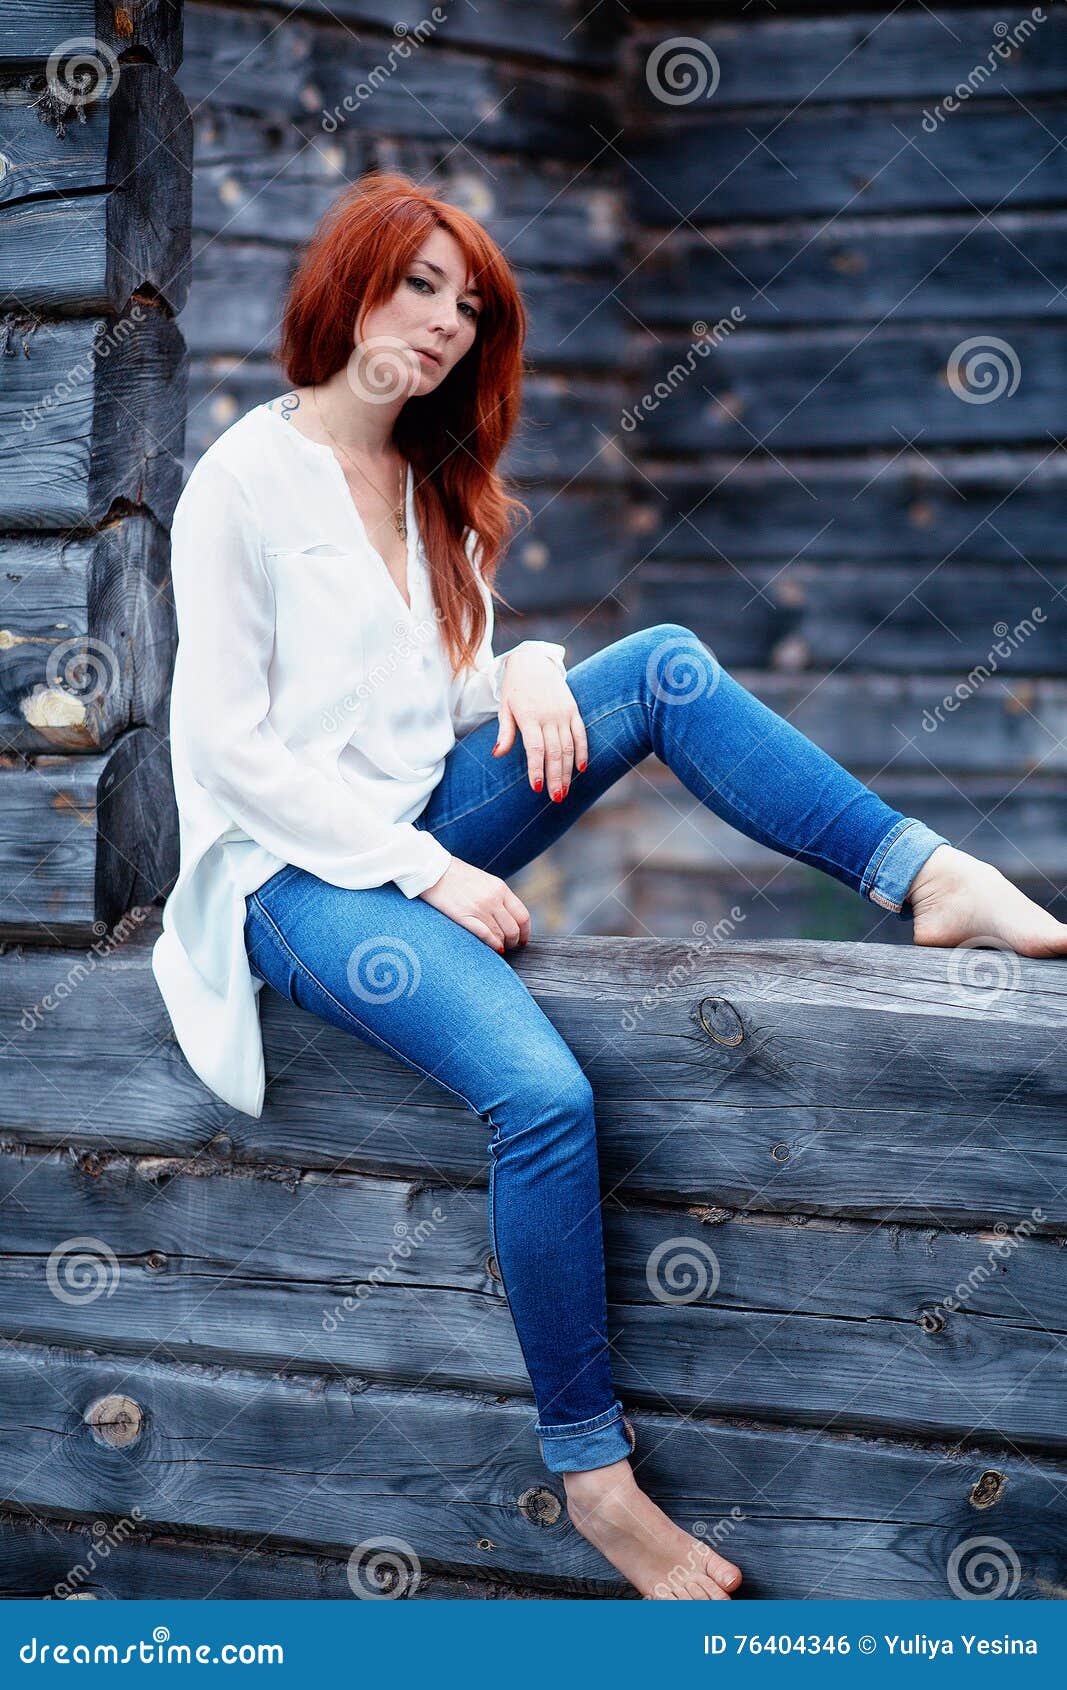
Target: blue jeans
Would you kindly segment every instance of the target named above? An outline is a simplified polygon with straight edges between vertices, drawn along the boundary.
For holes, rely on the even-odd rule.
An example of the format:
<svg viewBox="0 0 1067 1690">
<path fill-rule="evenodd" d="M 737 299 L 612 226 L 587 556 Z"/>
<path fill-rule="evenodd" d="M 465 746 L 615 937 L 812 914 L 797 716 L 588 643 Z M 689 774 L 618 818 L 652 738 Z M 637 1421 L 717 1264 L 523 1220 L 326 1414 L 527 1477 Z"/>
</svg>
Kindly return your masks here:
<svg viewBox="0 0 1067 1690">
<path fill-rule="evenodd" d="M 529 993 L 507 958 L 419 897 L 408 899 L 393 882 L 368 890 L 341 889 L 289 864 L 247 898 L 246 945 L 255 974 L 301 1007 L 376 1046 L 454 1094 L 491 1128 L 488 1215 L 490 1240 L 534 1394 L 542 1455 L 553 1473 L 596 1468 L 628 1456 L 635 1436 L 612 1384 L 609 1360 L 604 1253 L 593 1093 L 576 1057 Z M 573 667 L 567 678 L 586 726 L 590 756 L 561 803 L 531 789 L 520 738 L 507 756 L 494 759 L 495 719 L 458 740 L 418 821 L 457 857 L 507 879 L 539 855 L 628 770 L 654 753 L 708 809 L 753 839 L 824 871 L 903 919 L 906 890 L 943 835 L 893 809 L 724 671 L 692 632 L 678 624 L 659 624 L 626 636 Z"/>
</svg>

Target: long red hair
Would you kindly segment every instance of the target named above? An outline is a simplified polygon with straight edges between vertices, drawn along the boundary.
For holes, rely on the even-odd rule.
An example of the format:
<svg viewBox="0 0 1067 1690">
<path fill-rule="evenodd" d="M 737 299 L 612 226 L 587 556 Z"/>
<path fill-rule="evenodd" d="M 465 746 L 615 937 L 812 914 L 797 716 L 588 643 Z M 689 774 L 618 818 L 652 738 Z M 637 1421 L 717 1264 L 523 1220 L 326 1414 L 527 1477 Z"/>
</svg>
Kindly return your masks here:
<svg viewBox="0 0 1067 1690">
<path fill-rule="evenodd" d="M 486 628 L 486 610 L 464 546 L 470 530 L 477 536 L 480 573 L 496 599 L 493 581 L 514 518 L 529 507 L 507 493 L 495 467 L 519 417 L 526 315 L 511 268 L 497 245 L 473 217 L 441 200 L 399 172 L 367 172 L 331 204 L 308 241 L 286 296 L 278 357 L 291 386 L 321 384 L 347 363 L 354 350 L 353 331 L 363 312 L 387 301 L 402 281 L 404 269 L 436 226 L 444 227 L 458 242 L 482 301 L 475 338 L 466 354 L 432 393 L 407 400 L 397 417 L 393 439 L 413 468 L 416 508 L 444 639 L 455 670 L 472 661 Z"/>
</svg>

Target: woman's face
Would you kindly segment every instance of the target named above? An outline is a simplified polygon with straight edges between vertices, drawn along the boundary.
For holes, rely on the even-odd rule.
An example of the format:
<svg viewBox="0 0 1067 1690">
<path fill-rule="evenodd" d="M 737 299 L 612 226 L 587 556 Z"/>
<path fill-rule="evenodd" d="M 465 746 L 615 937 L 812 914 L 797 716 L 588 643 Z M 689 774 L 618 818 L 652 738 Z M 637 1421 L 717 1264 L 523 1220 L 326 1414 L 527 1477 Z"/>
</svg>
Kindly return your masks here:
<svg viewBox="0 0 1067 1690">
<path fill-rule="evenodd" d="M 406 266 L 392 298 L 365 314 L 356 345 L 377 345 L 386 350 L 391 342 L 411 365 L 409 397 L 429 393 L 444 380 L 475 339 L 482 301 L 467 272 L 466 258 L 454 237 L 445 228 L 436 227 Z"/>
</svg>

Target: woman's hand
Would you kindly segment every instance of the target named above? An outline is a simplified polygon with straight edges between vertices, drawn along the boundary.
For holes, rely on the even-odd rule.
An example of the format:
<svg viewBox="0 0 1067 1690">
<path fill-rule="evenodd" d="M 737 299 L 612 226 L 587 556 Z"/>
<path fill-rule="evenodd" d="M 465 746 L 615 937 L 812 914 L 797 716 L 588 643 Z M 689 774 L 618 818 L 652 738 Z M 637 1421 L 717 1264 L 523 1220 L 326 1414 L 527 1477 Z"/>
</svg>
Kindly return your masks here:
<svg viewBox="0 0 1067 1690">
<path fill-rule="evenodd" d="M 503 880 L 453 856 L 452 862 L 438 881 L 417 895 L 501 953 L 529 941 L 531 923 L 530 912 Z"/>
<path fill-rule="evenodd" d="M 520 731 L 527 758 L 529 781 L 534 791 L 541 791 L 544 783 L 553 801 L 561 801 L 569 788 L 573 769 L 584 770 L 588 759 L 588 747 L 584 724 L 572 692 L 550 656 L 536 649 L 525 650 L 520 647 L 508 656 L 500 696 L 498 739 L 492 754 L 498 756 L 506 754 L 514 743 L 516 727 Z"/>
</svg>

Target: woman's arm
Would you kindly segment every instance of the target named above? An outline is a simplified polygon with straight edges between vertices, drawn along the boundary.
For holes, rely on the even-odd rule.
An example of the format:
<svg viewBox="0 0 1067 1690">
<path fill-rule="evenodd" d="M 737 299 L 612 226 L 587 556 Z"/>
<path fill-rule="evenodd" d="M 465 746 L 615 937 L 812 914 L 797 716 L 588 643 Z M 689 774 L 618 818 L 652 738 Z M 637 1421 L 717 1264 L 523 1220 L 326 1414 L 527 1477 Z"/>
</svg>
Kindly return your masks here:
<svg viewBox="0 0 1067 1690">
<path fill-rule="evenodd" d="M 451 862 L 451 854 L 427 832 L 406 823 L 388 824 L 370 812 L 339 774 L 329 774 L 295 757 L 266 719 L 269 706 L 268 671 L 274 641 L 276 600 L 261 556 L 257 526 L 243 487 L 224 467 L 203 459 L 195 468 L 175 513 L 172 535 L 172 577 L 183 672 L 180 724 L 192 773 L 246 833 L 272 853 L 334 885 L 358 890 L 394 882 L 411 898 L 437 881 Z"/>
</svg>

